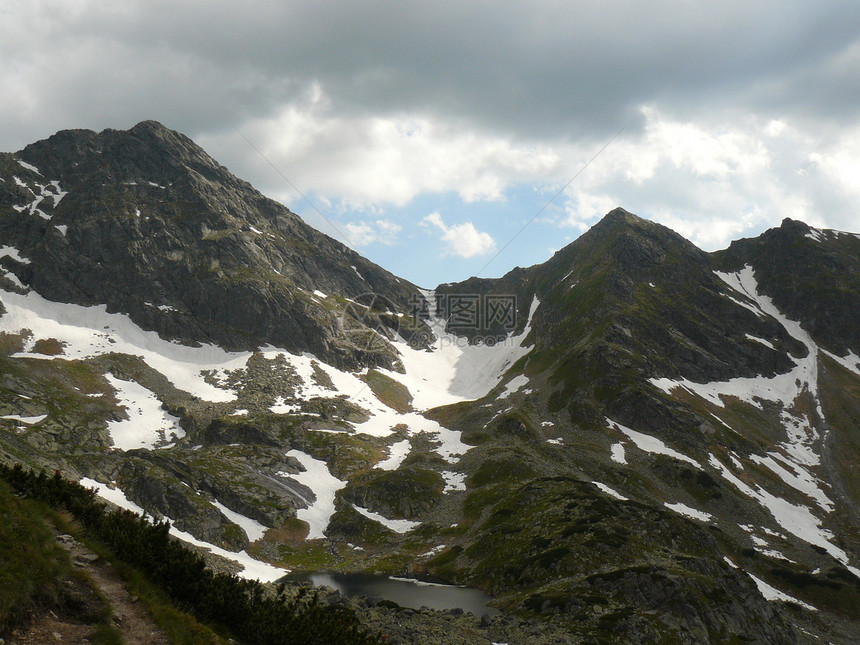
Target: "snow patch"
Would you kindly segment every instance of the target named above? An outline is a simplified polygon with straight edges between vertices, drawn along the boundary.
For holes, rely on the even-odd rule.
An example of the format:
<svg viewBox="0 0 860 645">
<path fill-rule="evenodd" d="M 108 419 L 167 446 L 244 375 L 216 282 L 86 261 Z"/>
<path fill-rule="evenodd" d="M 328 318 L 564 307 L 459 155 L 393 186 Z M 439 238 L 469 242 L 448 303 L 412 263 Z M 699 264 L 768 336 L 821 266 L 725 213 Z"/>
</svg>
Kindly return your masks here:
<svg viewBox="0 0 860 645">
<path fill-rule="evenodd" d="M 779 476 L 781 480 L 796 490 L 811 498 L 826 512 L 833 512 L 834 504 L 821 489 L 818 484 L 818 480 L 801 466 L 790 462 L 777 453 L 772 452 L 763 457 L 756 455 L 750 455 L 749 459 L 755 463 L 763 465 Z"/>
<path fill-rule="evenodd" d="M 704 522 L 708 522 L 713 518 L 710 514 L 690 507 L 680 502 L 671 504 L 664 501 L 664 505 L 671 510 L 686 517 Z"/>
<path fill-rule="evenodd" d="M 439 544 L 423 554 L 419 557 L 429 557 L 434 556 L 442 552 L 446 548 L 446 544 Z"/>
<path fill-rule="evenodd" d="M 410 436 L 426 432 L 437 445 L 436 452 L 451 464 L 472 447 L 461 442 L 461 432 L 450 430 L 416 412 L 399 413 L 378 400 L 366 383 L 355 374 L 344 372 L 321 361 L 308 353 L 298 356 L 268 346 L 263 351 L 264 358 L 271 359 L 281 356 L 294 368 L 303 383 L 296 393 L 303 398 L 328 397 L 343 394 L 349 395 L 350 401 L 366 410 L 370 416 L 368 420 L 353 427 L 355 432 L 377 437 L 390 436 L 398 426 L 407 428 Z M 314 376 L 315 367 L 323 371 L 332 382 L 334 389 L 316 383 Z M 277 413 L 297 412 L 296 406 L 287 406 L 280 397 L 270 409 Z M 380 370 L 389 374 L 397 373 Z"/>
<path fill-rule="evenodd" d="M 461 491 L 465 491 L 466 489 L 465 481 L 466 477 L 465 473 L 446 471 L 442 471 L 440 472 L 445 482 L 445 486 L 442 493 Z"/>
<path fill-rule="evenodd" d="M 206 542 L 199 540 L 189 533 L 175 529 L 172 519 L 165 517 L 170 525 L 170 534 L 185 542 L 204 548 L 217 555 L 242 565 L 243 569 L 237 575 L 246 579 L 254 579 L 264 582 L 273 582 L 286 575 L 290 571 L 253 559 L 245 551 L 231 552 Z M 142 516 L 146 515 L 144 509 L 127 499 L 123 491 L 116 487 L 111 488 L 104 484 L 86 477 L 81 479 L 79 483 L 86 488 L 96 489 L 96 493 L 104 499 L 120 507 Z"/>
<path fill-rule="evenodd" d="M 44 420 L 49 416 L 46 414 L 34 416 L 24 416 L 13 414 L 0 416 L 0 419 L 12 420 L 29 425 L 36 424 Z"/>
<path fill-rule="evenodd" d="M 376 402 L 378 406 L 369 420 L 363 423 L 355 425 L 354 429 L 356 433 L 363 433 L 371 436 L 382 437 L 392 434 L 398 426 L 406 425 L 410 435 L 415 435 L 425 432 L 430 435 L 436 435 L 430 439 L 436 444 L 436 451 L 447 463 L 455 463 L 461 455 L 468 451 L 472 447 L 462 442 L 460 432 L 450 430 L 442 426 L 436 421 L 428 419 L 417 413 L 409 413 L 401 414 Z"/>
<path fill-rule="evenodd" d="M 185 437 L 185 432 L 179 425 L 179 419 L 161 408 L 161 403 L 152 392 L 134 381 L 123 381 L 110 374 L 106 374 L 105 378 L 116 391 L 120 405 L 126 407 L 128 419 L 108 422 L 108 430 L 116 448 L 124 451 L 140 448 L 152 449 L 173 435 L 177 438 Z"/>
<path fill-rule="evenodd" d="M 750 573 L 746 572 L 755 583 L 759 591 L 764 598 L 769 601 L 780 601 L 793 603 L 812 611 L 818 611 L 816 608 L 777 589 Z"/>
<path fill-rule="evenodd" d="M 40 175 L 42 174 L 36 167 L 30 164 L 19 159 L 16 159 L 17 163 L 24 168 L 33 172 Z"/>
<path fill-rule="evenodd" d="M 591 482 L 598 488 L 605 493 L 621 501 L 628 501 L 628 498 L 622 495 L 613 489 L 603 483 L 596 481 Z"/>
<path fill-rule="evenodd" d="M 286 453 L 286 456 L 295 458 L 306 470 L 302 473 L 290 474 L 289 477 L 312 490 L 317 500 L 307 508 L 298 510 L 296 514 L 297 518 L 308 523 L 310 528 L 307 540 L 323 539 L 331 517 L 335 511 L 335 494 L 348 483 L 338 479 L 331 474 L 325 461 L 318 460 L 301 451 L 293 449 Z"/>
<path fill-rule="evenodd" d="M 805 234 L 804 237 L 811 239 L 818 242 L 823 242 L 825 239 L 820 230 L 811 227 L 810 231 Z"/>
<path fill-rule="evenodd" d="M 623 444 L 619 442 L 612 445 L 611 448 L 611 459 L 616 462 L 620 464 L 627 464 L 625 454 L 625 450 Z"/>
<path fill-rule="evenodd" d="M 793 462 L 801 466 L 815 466 L 821 462 L 815 448 L 820 438 L 808 414 L 798 410 L 795 404 L 798 398 L 808 393 L 815 397 L 817 416 L 824 418 L 818 397 L 818 354 L 820 350 L 810 336 L 797 321 L 791 320 L 781 313 L 770 298 L 760 294 L 752 266 L 747 265 L 737 273 L 714 273 L 739 295 L 755 304 L 754 310 L 771 317 L 780 323 L 791 336 L 805 345 L 807 349 L 807 357 L 792 359 L 796 366 L 788 372 L 771 377 L 741 377 L 722 382 L 697 383 L 684 379 L 651 379 L 652 384 L 670 394 L 677 388 L 682 388 L 720 407 L 725 407 L 725 397 L 732 397 L 762 409 L 762 401 L 774 402 L 782 405 L 781 419 L 788 439 L 779 446 Z M 812 493 L 822 502 L 820 493 Z"/>
<path fill-rule="evenodd" d="M 761 338 L 753 336 L 749 334 L 745 334 L 745 337 L 750 340 L 757 342 L 773 350 L 775 350 L 774 346 L 771 342 Z"/>
<path fill-rule="evenodd" d="M 712 413 L 709 413 L 710 415 L 711 416 L 725 427 L 730 430 L 734 432 L 734 429 L 726 423 L 726 422 L 716 415 Z"/>
<path fill-rule="evenodd" d="M 730 452 L 729 454 L 729 458 L 737 470 L 744 470 L 743 464 L 741 462 L 734 454 Z"/>
<path fill-rule="evenodd" d="M 117 487 L 112 488 L 105 484 L 84 476 L 78 483 L 88 489 L 95 489 L 98 496 L 121 508 L 143 516 L 147 514 L 143 508 L 128 499 L 123 491 Z"/>
<path fill-rule="evenodd" d="M 287 414 L 299 412 L 301 411 L 301 406 L 297 404 L 287 404 L 283 396 L 278 396 L 273 404 L 268 408 L 272 413 L 279 414 Z"/>
<path fill-rule="evenodd" d="M 375 468 L 389 471 L 398 469 L 408 455 L 411 449 L 411 443 L 408 438 L 390 445 L 388 457 L 375 465 Z"/>
<path fill-rule="evenodd" d="M 46 220 L 53 218 L 39 208 L 46 197 L 52 198 L 55 206 L 66 193 L 61 193 L 58 182 L 53 182 L 49 185 L 45 185 L 37 183 L 35 185 L 39 192 L 38 196 L 29 185 L 18 177 L 14 175 L 14 179 L 17 186 L 27 189 L 33 197 L 33 201 L 24 205 L 13 205 L 13 209 L 20 213 L 26 211 L 31 215 L 36 215 Z M 47 188 L 55 188 L 56 194 Z"/>
<path fill-rule="evenodd" d="M 55 192 L 51 195 L 54 200 L 54 207 L 56 207 L 59 203 L 68 193 L 68 191 L 64 191 L 61 189 L 58 181 L 55 180 L 50 182 L 51 186 L 53 187 Z"/>
<path fill-rule="evenodd" d="M 48 301 L 34 292 L 22 295 L 0 290 L 0 298 L 8 311 L 0 320 L 0 331 L 15 333 L 25 329 L 31 330 L 35 338 L 54 338 L 66 344 L 63 358 L 69 360 L 90 358 L 113 352 L 141 357 L 145 363 L 163 375 L 178 388 L 207 401 L 224 402 L 235 400 L 235 393 L 207 383 L 202 372 L 242 368 L 251 356 L 249 352 L 231 353 L 213 345 L 198 347 L 187 347 L 161 339 L 157 333 L 143 330 L 130 320 L 127 315 L 107 313 L 105 305 L 89 307 Z M 39 356 L 46 359 L 55 359 L 55 356 Z"/>
<path fill-rule="evenodd" d="M 445 321 L 437 317 L 435 293 L 431 291 L 422 292 L 429 305 L 429 318 L 427 322 L 437 339 L 429 351 L 413 348 L 403 338 L 394 344 L 399 353 L 406 374 L 385 370 L 380 371 L 406 386 L 413 396 L 413 404 L 418 411 L 468 400 L 475 400 L 486 395 L 499 384 L 507 370 L 518 360 L 530 352 L 532 347 L 524 347 L 523 343 L 530 333 L 533 316 L 540 304 L 537 297 L 533 298 L 527 322 L 522 333 L 516 336 L 512 334 L 494 344 L 482 344 L 470 345 L 466 339 L 445 331 Z"/>
<path fill-rule="evenodd" d="M 412 521 L 403 519 L 389 519 L 379 514 L 362 507 L 352 504 L 352 507 L 358 512 L 364 516 L 383 525 L 385 527 L 399 534 L 403 534 L 420 526 L 421 522 Z"/>
<path fill-rule="evenodd" d="M 2 275 L 7 279 L 11 281 L 15 285 L 23 290 L 27 288 L 16 275 L 10 271 L 4 269 L 0 267 L 0 271 L 2 271 Z"/>
<path fill-rule="evenodd" d="M 496 398 L 506 398 L 511 394 L 516 392 L 529 382 L 529 378 L 524 375 L 517 375 L 505 384 L 505 390 Z"/>
<path fill-rule="evenodd" d="M 14 260 L 22 264 L 31 264 L 31 260 L 22 256 L 17 248 L 6 245 L 0 247 L 0 258 L 6 257 L 10 257 Z"/>
<path fill-rule="evenodd" d="M 260 539 L 269 528 L 262 524 L 256 520 L 247 517 L 228 508 L 216 500 L 211 502 L 220 512 L 232 522 L 244 530 L 250 542 L 254 542 Z"/>
<path fill-rule="evenodd" d="M 464 585 L 456 585 L 426 581 L 412 578 L 393 576 L 389 576 L 390 580 L 405 582 L 418 586 L 452 588 L 464 588 Z"/>
<path fill-rule="evenodd" d="M 687 463 L 699 469 L 702 469 L 701 465 L 696 461 L 677 451 L 667 446 L 659 439 L 643 433 L 638 432 L 617 423 L 607 418 L 608 425 L 624 433 L 640 450 L 653 454 L 659 454 L 672 457 L 679 460 Z"/>
<path fill-rule="evenodd" d="M 823 353 L 850 371 L 859 376 L 860 376 L 860 358 L 852 352 L 854 351 L 849 350 L 847 355 L 843 357 L 839 357 L 834 354 L 822 349 L 822 353 Z"/>
<path fill-rule="evenodd" d="M 742 301 L 726 293 L 722 293 L 721 295 L 727 298 L 736 304 L 742 307 L 747 309 L 755 314 L 760 318 L 765 318 L 766 316 L 759 308 L 747 302 Z"/>
<path fill-rule="evenodd" d="M 764 508 L 769 511 L 779 525 L 787 532 L 810 544 L 820 547 L 860 578 L 860 569 L 850 566 L 847 554 L 829 541 L 833 538 L 832 532 L 821 527 L 821 520 L 814 516 L 807 507 L 793 504 L 770 493 L 757 484 L 753 487 L 743 482 L 713 455 L 709 453 L 709 464 L 719 471 L 721 475 L 741 492 L 756 501 Z"/>
<path fill-rule="evenodd" d="M 291 571 L 287 569 L 283 569 L 255 559 L 248 555 L 246 551 L 234 552 L 229 551 L 198 539 L 189 533 L 181 531 L 173 526 L 173 520 L 164 517 L 170 524 L 169 533 L 179 539 L 199 547 L 205 548 L 214 554 L 242 565 L 243 569 L 236 574 L 241 578 L 263 582 L 275 582 Z"/>
</svg>

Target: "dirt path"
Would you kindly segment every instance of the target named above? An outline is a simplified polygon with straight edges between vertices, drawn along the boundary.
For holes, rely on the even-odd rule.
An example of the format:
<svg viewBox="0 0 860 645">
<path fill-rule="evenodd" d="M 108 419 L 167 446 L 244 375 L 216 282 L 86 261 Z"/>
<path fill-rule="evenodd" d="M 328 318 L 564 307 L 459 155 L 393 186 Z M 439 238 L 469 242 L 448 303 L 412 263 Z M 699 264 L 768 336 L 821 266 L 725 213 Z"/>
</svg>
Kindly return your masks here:
<svg viewBox="0 0 860 645">
<path fill-rule="evenodd" d="M 97 590 L 112 605 L 115 625 L 127 645 L 170 645 L 170 641 L 164 632 L 154 622 L 145 606 L 130 594 L 117 571 L 110 563 L 102 559 L 93 551 L 69 535 L 60 535 L 57 539 L 60 544 L 70 552 L 74 566 L 86 574 Z M 89 643 L 95 627 L 92 619 L 87 620 L 85 607 L 78 615 L 65 616 L 63 611 L 59 615 L 51 611 L 37 618 L 26 631 L 9 639 L 9 645 L 44 645 L 55 643 L 66 645 L 81 645 Z M 95 596 L 92 589 L 73 589 L 79 597 Z M 82 582 L 69 580 L 68 585 L 82 587 Z"/>
</svg>

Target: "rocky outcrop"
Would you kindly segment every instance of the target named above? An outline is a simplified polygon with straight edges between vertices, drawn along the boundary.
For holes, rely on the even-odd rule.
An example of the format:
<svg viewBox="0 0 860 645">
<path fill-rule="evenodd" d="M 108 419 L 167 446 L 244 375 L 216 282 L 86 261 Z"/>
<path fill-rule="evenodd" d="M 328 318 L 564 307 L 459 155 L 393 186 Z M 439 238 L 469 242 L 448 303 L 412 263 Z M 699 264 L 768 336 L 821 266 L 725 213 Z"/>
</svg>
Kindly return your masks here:
<svg viewBox="0 0 860 645">
<path fill-rule="evenodd" d="M 849 350 L 860 356 L 860 330 L 855 322 L 857 312 L 860 311 L 860 237 L 854 234 L 828 230 L 817 230 L 800 221 L 784 219 L 780 227 L 768 230 L 759 237 L 732 242 L 729 248 L 714 255 L 717 262 L 727 270 L 738 270 L 748 263 L 753 267 L 759 286 L 787 316 L 802 323 L 820 345 L 841 356 Z"/>
<path fill-rule="evenodd" d="M 15 156 L 39 171 L 30 170 L 7 156 L 0 200 L 0 234 L 32 262 L 15 268 L 18 278 L 48 299 L 85 305 L 106 304 L 109 311 L 127 312 L 140 326 L 189 343 L 212 342 L 230 349 L 250 349 L 269 343 L 297 352 L 309 351 L 335 365 L 392 365 L 397 356 L 384 343 L 366 347 L 343 336 L 344 320 L 360 327 L 386 312 L 344 312 L 348 301 L 367 293 L 377 294 L 406 314 L 417 289 L 361 257 L 358 253 L 306 225 L 299 217 L 229 173 L 189 139 L 154 122 L 144 122 L 127 131 L 65 131 L 25 148 Z M 17 210 L 53 180 L 66 194 L 55 199 L 52 186 L 39 203 L 45 217 Z"/>
<path fill-rule="evenodd" d="M 126 132 L 66 131 L 0 161 L 0 243 L 9 247 L 0 259 L 0 287 L 86 305 L 103 304 L 169 339 L 249 350 L 271 343 L 318 359 L 256 352 L 229 367 L 204 373 L 208 384 L 231 391 L 208 402 L 183 390 L 141 359 L 116 353 L 84 360 L 65 355 L 60 342 L 18 331 L 0 337 L 0 458 L 114 483 L 133 501 L 204 540 L 292 567 L 434 575 L 491 592 L 510 615 L 485 621 L 401 611 L 391 603 L 361 603 L 369 620 L 390 630 L 391 642 L 409 642 L 410 629 L 426 642 L 654 642 L 795 642 L 804 628 L 823 636 L 860 633 L 851 622 L 860 587 L 847 565 L 856 565 L 857 424 L 860 382 L 849 366 L 821 353 L 816 375 L 792 400 L 744 400 L 743 382 L 722 398 L 696 394 L 696 384 L 786 374 L 811 351 L 794 328 L 763 312 L 714 273 L 753 265 L 760 287 L 827 350 L 859 353 L 856 319 L 859 239 L 789 221 L 755 240 L 742 240 L 723 253 L 707 254 L 672 231 L 618 208 L 543 265 L 516 269 L 499 279 L 474 278 L 436 289 L 439 312 L 450 312 L 453 297 L 511 298 L 516 316 L 468 329 L 448 323 L 448 329 L 473 341 L 501 340 L 500 355 L 480 354 L 470 372 L 501 369 L 508 334 L 518 334 L 527 353 L 504 364 L 505 377 L 487 396 L 423 413 L 460 436 L 425 431 L 413 408 L 422 398 L 377 366 L 401 367 L 387 337 L 417 338 L 430 328 L 410 322 L 413 288 L 302 223 L 295 215 L 238 180 L 185 137 L 148 121 Z M 103 375 L 109 373 L 149 390 L 180 423 L 184 436 L 139 450 L 111 450 L 110 422 L 132 419 Z M 747 572 L 816 607 L 827 620 L 815 622 L 801 606 L 765 601 Z M 250 546 L 233 512 L 271 529 Z M 351 390 L 322 362 L 355 369 Z M 309 521 L 328 520 L 323 539 L 307 541 Z M 807 521 L 801 536 L 778 515 L 781 510 Z M 672 389 L 654 378 L 690 381 Z"/>
</svg>

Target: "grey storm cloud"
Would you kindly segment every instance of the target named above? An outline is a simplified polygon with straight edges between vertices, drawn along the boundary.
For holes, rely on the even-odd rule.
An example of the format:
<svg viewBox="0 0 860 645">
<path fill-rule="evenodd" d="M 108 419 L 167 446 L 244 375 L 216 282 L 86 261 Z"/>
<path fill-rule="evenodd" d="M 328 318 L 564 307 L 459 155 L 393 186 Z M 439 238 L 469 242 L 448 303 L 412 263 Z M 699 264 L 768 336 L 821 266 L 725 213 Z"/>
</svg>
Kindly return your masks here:
<svg viewBox="0 0 860 645">
<path fill-rule="evenodd" d="M 325 90 L 335 112 L 350 116 L 416 113 L 523 140 L 603 139 L 627 122 L 633 132 L 641 122 L 640 105 L 653 103 L 683 119 L 709 111 L 753 111 L 837 125 L 856 121 L 860 86 L 856 72 L 860 58 L 860 14 L 853 3 L 535 2 L 526 3 L 454 2 L 412 3 L 354 2 L 282 3 L 210 3 L 178 1 L 100 4 L 82 2 L 41 4 L 14 12 L 0 8 L 4 95 L 0 111 L 6 125 L 0 146 L 8 151 L 63 127 L 127 127 L 144 118 L 154 118 L 194 136 L 215 132 L 252 118 L 267 117 L 316 82 Z"/>
</svg>

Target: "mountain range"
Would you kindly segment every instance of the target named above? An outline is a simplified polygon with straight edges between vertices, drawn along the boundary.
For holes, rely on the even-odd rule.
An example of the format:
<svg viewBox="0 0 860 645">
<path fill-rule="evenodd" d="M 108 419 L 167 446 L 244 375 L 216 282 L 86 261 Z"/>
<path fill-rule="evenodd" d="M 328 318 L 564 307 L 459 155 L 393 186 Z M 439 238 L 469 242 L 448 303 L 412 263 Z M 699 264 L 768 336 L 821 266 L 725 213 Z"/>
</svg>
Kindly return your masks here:
<svg viewBox="0 0 860 645">
<path fill-rule="evenodd" d="M 90 487 L 113 503 L 171 521 L 171 532 L 207 552 L 211 566 L 271 582 L 292 571 L 376 572 L 411 578 L 424 576 L 485 590 L 503 614 L 481 619 L 379 609 L 392 642 L 499 643 L 681 642 L 850 643 L 860 639 L 860 283 L 860 236 L 785 219 L 779 227 L 708 254 L 667 228 L 618 208 L 546 262 L 492 279 L 475 278 L 426 290 L 397 277 L 304 223 L 298 216 L 233 175 L 186 137 L 150 120 L 127 131 L 64 131 L 0 159 L 0 462 L 59 472 Z"/>
</svg>

